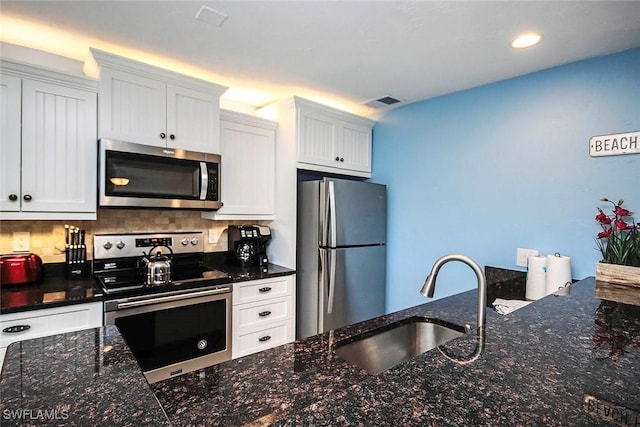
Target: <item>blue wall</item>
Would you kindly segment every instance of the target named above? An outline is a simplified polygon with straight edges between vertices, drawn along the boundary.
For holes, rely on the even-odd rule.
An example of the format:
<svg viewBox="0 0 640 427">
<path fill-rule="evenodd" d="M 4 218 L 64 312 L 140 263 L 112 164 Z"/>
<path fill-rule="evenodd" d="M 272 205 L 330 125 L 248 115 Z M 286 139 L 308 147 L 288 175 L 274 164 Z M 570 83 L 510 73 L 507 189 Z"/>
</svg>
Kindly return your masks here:
<svg viewBox="0 0 640 427">
<path fill-rule="evenodd" d="M 573 278 L 581 278 L 595 274 L 595 264 L 599 259 L 594 237 L 600 229 L 594 220 L 600 197 L 625 198 L 625 206 L 637 212 L 640 222 L 640 154 L 591 158 L 588 146 L 589 138 L 596 135 L 640 131 L 640 47 L 617 54 L 578 62 L 398 108 L 385 114 L 373 129 L 373 181 L 388 184 L 389 203 L 387 311 L 392 311 L 426 302 L 418 292 L 434 261 L 447 252 L 459 252 L 469 255 L 481 264 L 524 270 L 516 265 L 516 247 L 536 249 L 543 255 L 558 252 L 571 257 Z M 470 269 L 450 262 L 441 271 L 435 297 L 439 298 L 475 288 L 475 277 Z"/>
</svg>

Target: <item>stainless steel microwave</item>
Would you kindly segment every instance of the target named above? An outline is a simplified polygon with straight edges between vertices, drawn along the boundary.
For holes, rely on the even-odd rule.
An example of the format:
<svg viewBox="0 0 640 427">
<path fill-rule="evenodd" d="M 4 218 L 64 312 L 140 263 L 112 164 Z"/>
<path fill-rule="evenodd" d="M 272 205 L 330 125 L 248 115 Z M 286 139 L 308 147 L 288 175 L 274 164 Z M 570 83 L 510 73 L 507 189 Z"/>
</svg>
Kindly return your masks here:
<svg viewBox="0 0 640 427">
<path fill-rule="evenodd" d="M 194 152 L 185 150 L 143 145 L 103 138 L 99 140 L 99 151 L 98 202 L 100 207 L 137 207 L 215 210 L 221 207 L 220 192 L 221 157 L 215 154 Z"/>
</svg>

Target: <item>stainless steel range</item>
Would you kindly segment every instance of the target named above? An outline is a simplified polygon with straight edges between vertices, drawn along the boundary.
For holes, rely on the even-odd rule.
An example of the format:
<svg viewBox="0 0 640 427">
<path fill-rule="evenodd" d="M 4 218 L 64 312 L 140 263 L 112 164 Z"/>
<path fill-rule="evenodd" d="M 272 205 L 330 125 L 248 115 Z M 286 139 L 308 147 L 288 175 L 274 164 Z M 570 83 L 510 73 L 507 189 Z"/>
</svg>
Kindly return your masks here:
<svg viewBox="0 0 640 427">
<path fill-rule="evenodd" d="M 127 342 L 149 382 L 155 382 L 231 359 L 231 339 L 232 279 L 227 273 L 205 266 L 203 232 L 177 232 L 173 233 L 104 234 L 94 235 L 94 254 L 93 267 L 94 275 L 104 292 L 105 324 L 116 325 Z"/>
</svg>

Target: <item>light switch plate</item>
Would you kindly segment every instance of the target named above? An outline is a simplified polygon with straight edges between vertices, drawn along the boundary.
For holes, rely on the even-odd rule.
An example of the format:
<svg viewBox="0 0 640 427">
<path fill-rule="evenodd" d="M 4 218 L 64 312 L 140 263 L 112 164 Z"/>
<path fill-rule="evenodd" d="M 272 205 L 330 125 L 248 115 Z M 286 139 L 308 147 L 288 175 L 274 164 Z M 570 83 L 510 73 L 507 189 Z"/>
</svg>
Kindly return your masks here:
<svg viewBox="0 0 640 427">
<path fill-rule="evenodd" d="M 30 252 L 30 232 L 13 232 L 13 252 Z"/>
<path fill-rule="evenodd" d="M 516 265 L 522 267 L 527 267 L 527 260 L 528 256 L 536 256 L 540 255 L 538 250 L 529 249 L 517 248 L 517 256 Z"/>
</svg>

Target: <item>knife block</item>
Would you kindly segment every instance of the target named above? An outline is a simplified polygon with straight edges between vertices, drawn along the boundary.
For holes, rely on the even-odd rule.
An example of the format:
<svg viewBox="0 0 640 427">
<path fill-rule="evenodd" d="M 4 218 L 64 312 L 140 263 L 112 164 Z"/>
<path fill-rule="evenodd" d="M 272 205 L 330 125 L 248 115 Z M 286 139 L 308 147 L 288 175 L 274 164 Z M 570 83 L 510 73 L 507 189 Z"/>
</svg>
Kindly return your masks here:
<svg viewBox="0 0 640 427">
<path fill-rule="evenodd" d="M 85 279 L 88 275 L 89 269 L 89 265 L 85 259 L 74 260 L 70 260 L 69 252 L 67 251 L 65 259 L 65 279 L 69 280 Z"/>
</svg>

